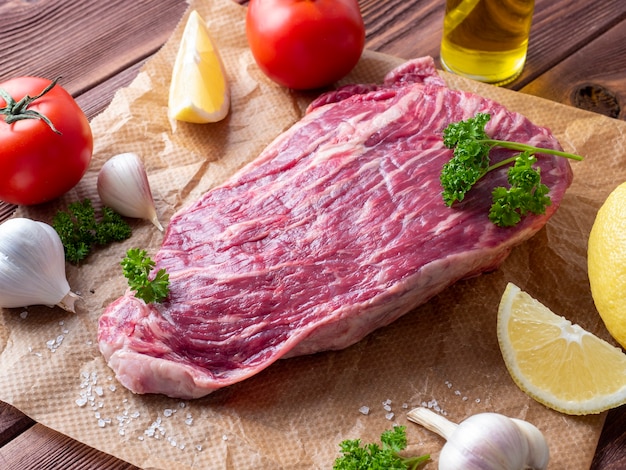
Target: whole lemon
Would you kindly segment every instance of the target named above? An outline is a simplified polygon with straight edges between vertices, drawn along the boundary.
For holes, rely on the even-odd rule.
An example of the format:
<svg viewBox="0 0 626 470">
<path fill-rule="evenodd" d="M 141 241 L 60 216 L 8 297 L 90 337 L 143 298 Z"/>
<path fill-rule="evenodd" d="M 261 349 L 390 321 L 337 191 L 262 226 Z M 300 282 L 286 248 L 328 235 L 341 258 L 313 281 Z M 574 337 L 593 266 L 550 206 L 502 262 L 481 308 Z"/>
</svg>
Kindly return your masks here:
<svg viewBox="0 0 626 470">
<path fill-rule="evenodd" d="M 597 309 L 610 334 L 622 347 L 626 347 L 626 181 L 614 189 L 602 205 L 597 214 L 588 240 L 588 273 L 592 296 Z"/>
</svg>

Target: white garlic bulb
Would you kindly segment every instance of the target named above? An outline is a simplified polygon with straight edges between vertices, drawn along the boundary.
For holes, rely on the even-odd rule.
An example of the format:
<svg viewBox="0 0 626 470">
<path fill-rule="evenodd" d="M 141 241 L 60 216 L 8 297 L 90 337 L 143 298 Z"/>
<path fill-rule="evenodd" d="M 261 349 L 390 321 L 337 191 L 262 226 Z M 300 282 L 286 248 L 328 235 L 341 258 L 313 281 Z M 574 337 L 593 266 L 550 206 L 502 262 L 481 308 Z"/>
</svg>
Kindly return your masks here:
<svg viewBox="0 0 626 470">
<path fill-rule="evenodd" d="M 153 223 L 160 231 L 164 229 L 159 221 L 145 168 L 139 157 L 133 153 L 123 153 L 114 156 L 105 162 L 99 172 L 97 180 L 97 189 L 103 204 L 111 208 L 123 216 L 147 220 Z"/>
<path fill-rule="evenodd" d="M 543 434 L 532 424 L 521 420 L 510 418 L 498 413 L 481 413 L 471 416 L 459 424 L 452 423 L 442 416 L 426 408 L 415 408 L 407 414 L 408 419 L 444 437 L 447 441 L 440 453 L 438 468 L 444 470 L 542 470 L 547 468 L 549 457 L 549 449 Z"/>
<path fill-rule="evenodd" d="M 58 233 L 49 225 L 26 218 L 12 218 L 0 225 L 0 307 L 7 308 L 25 307 L 35 305 L 59 306 L 68 311 L 75 312 L 74 304 L 78 296 L 72 292 L 66 278 L 64 249 Z"/>
</svg>

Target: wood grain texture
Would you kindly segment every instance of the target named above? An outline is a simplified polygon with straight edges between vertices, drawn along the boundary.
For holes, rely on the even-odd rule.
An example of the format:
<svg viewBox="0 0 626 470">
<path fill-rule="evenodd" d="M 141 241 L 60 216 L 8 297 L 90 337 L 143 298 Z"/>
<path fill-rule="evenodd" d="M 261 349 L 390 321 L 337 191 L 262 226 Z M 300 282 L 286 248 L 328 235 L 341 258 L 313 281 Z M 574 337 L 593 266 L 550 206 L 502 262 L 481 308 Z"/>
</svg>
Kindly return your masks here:
<svg viewBox="0 0 626 470">
<path fill-rule="evenodd" d="M 40 424 L 36 424 L 2 447 L 0 447 L 0 460 L 1 468 L 16 470 L 60 469 L 69 470 L 101 469 L 114 470 L 137 470 L 135 466 L 116 458 L 98 451 L 50 429 Z"/>
<path fill-rule="evenodd" d="M 28 428 L 35 424 L 35 422 L 10 405 L 0 402 L 0 446 L 2 446 L 13 439 Z M 0 464 L 2 461 L 0 458 Z"/>
<path fill-rule="evenodd" d="M 626 45 L 626 2 L 614 2 L 623 8 L 621 22 L 608 29 L 606 33 L 590 41 L 521 89 L 522 92 L 538 96 L 621 119 L 626 119 L 626 81 L 624 75 L 626 68 L 626 53 L 618 51 L 619 45 Z M 595 90 L 596 95 L 585 98 L 586 90 Z"/>
<path fill-rule="evenodd" d="M 71 92 L 90 119 L 105 109 L 116 90 L 130 83 L 143 63 L 166 41 L 187 7 L 185 0 L 111 0 L 103 3 L 86 0 L 8 0 L 0 3 L 1 26 L 0 31 L 0 81 L 19 75 L 62 76 L 62 85 Z M 521 76 L 506 87 L 608 115 L 618 106 L 618 118 L 626 120 L 626 1 L 599 0 L 591 4 L 585 0 L 537 0 L 526 67 Z M 29 469 L 67 470 L 71 469 L 132 470 L 136 467 L 88 447 L 34 422 L 11 406 L 0 403 L 0 469 L 24 470 Z M 366 27 L 366 46 L 370 49 L 406 58 L 431 55 L 438 60 L 445 0 L 359 0 Z M 626 406 L 609 412 L 591 470 L 620 470 L 626 468 Z M 11 208 L 0 203 L 0 221 L 11 213 Z M 245 5 L 247 0 L 233 0 Z"/>
<path fill-rule="evenodd" d="M 34 75 L 50 78 L 63 77 L 60 83 L 75 97 L 152 55 L 168 38 L 188 5 L 182 0 L 137 1 L 113 0 L 102 2 L 67 0 L 35 1 L 12 1 L 1 3 L 0 10 L 3 25 L 0 37 L 0 81 L 22 75 Z"/>
<path fill-rule="evenodd" d="M 626 405 L 611 411 L 608 414 L 590 470 L 621 470 L 626 469 Z"/>
</svg>

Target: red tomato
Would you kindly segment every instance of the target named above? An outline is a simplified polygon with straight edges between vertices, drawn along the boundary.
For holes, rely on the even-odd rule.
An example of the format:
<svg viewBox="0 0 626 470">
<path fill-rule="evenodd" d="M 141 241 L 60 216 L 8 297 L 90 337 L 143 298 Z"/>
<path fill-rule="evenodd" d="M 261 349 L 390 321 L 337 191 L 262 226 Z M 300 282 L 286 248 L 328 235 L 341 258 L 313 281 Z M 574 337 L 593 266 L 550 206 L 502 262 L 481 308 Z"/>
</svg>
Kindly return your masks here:
<svg viewBox="0 0 626 470">
<path fill-rule="evenodd" d="M 75 186 L 85 173 L 91 160 L 93 147 L 93 138 L 89 122 L 80 108 L 69 93 L 57 84 L 44 94 L 39 96 L 52 82 L 46 79 L 34 77 L 20 77 L 0 83 L 0 109 L 0 148 L 0 200 L 19 205 L 31 205 L 49 201 L 65 193 Z M 7 109 L 12 106 L 10 102 L 18 103 L 27 95 L 35 99 L 20 111 L 29 117 L 8 123 L 12 112 Z M 59 133 L 57 133 L 42 119 L 33 116 L 33 111 L 47 117 Z"/>
<path fill-rule="evenodd" d="M 358 61 L 363 51 L 365 39 L 365 29 L 357 0 L 250 0 L 247 11 L 246 32 L 251 51 L 258 65 L 267 76 L 279 84 L 294 89 L 311 89 L 323 87 L 337 81 L 351 71 Z"/>
</svg>

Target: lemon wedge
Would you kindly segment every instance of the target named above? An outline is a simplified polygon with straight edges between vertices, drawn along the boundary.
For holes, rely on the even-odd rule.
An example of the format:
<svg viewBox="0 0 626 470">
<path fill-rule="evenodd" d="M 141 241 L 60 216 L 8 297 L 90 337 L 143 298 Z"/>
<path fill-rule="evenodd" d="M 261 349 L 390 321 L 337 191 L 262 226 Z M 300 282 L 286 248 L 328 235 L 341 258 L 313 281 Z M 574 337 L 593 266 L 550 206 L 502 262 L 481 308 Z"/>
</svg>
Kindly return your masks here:
<svg viewBox="0 0 626 470">
<path fill-rule="evenodd" d="M 612 191 L 599 209 L 589 236 L 587 257 L 588 265 L 588 275 L 593 299 L 596 307 L 609 332 L 622 347 L 626 347 L 626 183 L 622 183 Z"/>
<path fill-rule="evenodd" d="M 516 384 L 531 397 L 548 407 L 567 414 L 578 415 L 598 413 L 626 403 L 626 355 L 621 350 L 564 318 L 555 314 L 548 308 L 513 284 L 509 283 L 503 294 L 499 308 L 497 323 L 497 335 L 505 364 Z"/>
<path fill-rule="evenodd" d="M 211 39 L 205 23 L 197 11 L 193 10 L 190 14 L 186 23 L 177 55 L 175 60 L 169 92 L 168 109 L 170 118 L 191 123 L 207 123 L 220 121 L 228 114 L 230 103 L 230 92 L 224 68 L 220 56 Z"/>
</svg>

